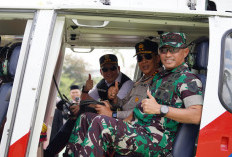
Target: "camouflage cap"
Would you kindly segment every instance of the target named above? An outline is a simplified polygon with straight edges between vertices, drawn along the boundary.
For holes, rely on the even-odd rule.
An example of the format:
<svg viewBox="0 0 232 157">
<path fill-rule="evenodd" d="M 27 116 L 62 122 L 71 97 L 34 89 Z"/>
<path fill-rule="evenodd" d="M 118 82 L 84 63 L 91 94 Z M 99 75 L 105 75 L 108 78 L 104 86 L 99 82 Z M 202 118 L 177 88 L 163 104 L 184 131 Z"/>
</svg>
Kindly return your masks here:
<svg viewBox="0 0 232 157">
<path fill-rule="evenodd" d="M 110 63 L 111 64 L 118 64 L 118 60 L 116 56 L 117 55 L 111 54 L 107 54 L 102 56 L 101 56 L 99 60 L 101 68 L 104 64 Z"/>
<path fill-rule="evenodd" d="M 184 33 L 176 32 L 165 32 L 167 33 L 163 33 L 160 38 L 160 43 L 159 48 L 163 47 L 163 46 L 167 45 L 177 48 L 183 48 L 187 47 L 186 42 L 186 37 Z"/>
<path fill-rule="evenodd" d="M 149 53 L 156 53 L 154 54 L 158 55 L 158 44 L 155 42 L 148 40 L 145 39 L 144 41 L 140 42 L 135 45 L 136 53 L 136 55 L 140 54 Z"/>
</svg>

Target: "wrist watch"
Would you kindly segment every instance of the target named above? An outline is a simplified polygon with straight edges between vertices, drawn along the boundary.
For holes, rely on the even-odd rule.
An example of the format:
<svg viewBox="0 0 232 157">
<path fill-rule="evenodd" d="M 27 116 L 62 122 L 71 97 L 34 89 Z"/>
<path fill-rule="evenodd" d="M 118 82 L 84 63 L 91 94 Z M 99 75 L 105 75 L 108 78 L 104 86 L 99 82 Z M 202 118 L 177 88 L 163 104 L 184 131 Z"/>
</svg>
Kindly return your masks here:
<svg viewBox="0 0 232 157">
<path fill-rule="evenodd" d="M 169 110 L 168 106 L 164 105 L 161 105 L 160 112 L 160 116 L 164 117 L 168 112 Z"/>
<path fill-rule="evenodd" d="M 117 118 L 117 111 L 113 111 L 112 113 L 112 117 L 115 118 Z"/>
<path fill-rule="evenodd" d="M 85 86 L 83 86 L 82 91 L 82 93 L 88 93 L 90 91 L 85 91 Z"/>
</svg>

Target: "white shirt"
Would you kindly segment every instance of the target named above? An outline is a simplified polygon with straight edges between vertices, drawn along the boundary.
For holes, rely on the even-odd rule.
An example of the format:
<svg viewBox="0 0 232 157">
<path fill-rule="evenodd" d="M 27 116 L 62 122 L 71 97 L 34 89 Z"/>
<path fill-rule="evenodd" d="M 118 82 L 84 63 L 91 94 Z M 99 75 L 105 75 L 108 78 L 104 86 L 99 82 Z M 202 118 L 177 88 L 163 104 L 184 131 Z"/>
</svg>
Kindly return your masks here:
<svg viewBox="0 0 232 157">
<path fill-rule="evenodd" d="M 117 97 L 120 97 L 118 98 L 123 99 L 128 93 L 129 92 L 130 92 L 132 88 L 134 83 L 133 82 L 132 80 L 127 80 L 129 81 L 124 82 L 117 95 Z M 100 100 L 99 93 L 98 95 L 97 85 L 96 85 L 89 91 L 88 95 L 89 93 L 89 96 L 96 100 Z M 118 77 L 117 77 L 115 81 L 119 82 L 119 83 L 121 82 L 122 74 L 121 72 L 120 72 Z M 107 86 L 109 87 L 112 83 L 110 84 L 106 82 Z"/>
</svg>

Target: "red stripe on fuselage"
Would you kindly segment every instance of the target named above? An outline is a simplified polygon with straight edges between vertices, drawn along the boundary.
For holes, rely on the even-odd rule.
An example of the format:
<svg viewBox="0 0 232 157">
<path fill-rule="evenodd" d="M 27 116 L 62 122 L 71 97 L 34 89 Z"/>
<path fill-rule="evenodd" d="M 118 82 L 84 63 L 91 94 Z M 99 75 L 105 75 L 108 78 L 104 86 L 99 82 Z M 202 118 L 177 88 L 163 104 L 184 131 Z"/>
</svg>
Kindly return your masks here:
<svg viewBox="0 0 232 157">
<path fill-rule="evenodd" d="M 228 112 L 225 112 L 220 116 L 206 126 L 202 129 L 200 131 L 199 136 L 196 156 L 199 157 L 208 157 L 206 156 L 215 157 L 228 157 L 232 152 L 232 114 Z"/>
<path fill-rule="evenodd" d="M 25 157 L 26 153 L 27 146 L 29 138 L 30 132 L 29 132 L 13 144 L 11 145 L 9 150 L 8 157 Z"/>
</svg>

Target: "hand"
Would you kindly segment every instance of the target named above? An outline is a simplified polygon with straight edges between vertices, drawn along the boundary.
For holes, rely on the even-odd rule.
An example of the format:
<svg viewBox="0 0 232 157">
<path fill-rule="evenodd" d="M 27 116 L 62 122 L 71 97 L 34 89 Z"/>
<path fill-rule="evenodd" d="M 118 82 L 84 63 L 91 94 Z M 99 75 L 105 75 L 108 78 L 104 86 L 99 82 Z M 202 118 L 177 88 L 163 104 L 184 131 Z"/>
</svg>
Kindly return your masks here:
<svg viewBox="0 0 232 157">
<path fill-rule="evenodd" d="M 157 103 L 157 102 L 153 96 L 151 94 L 149 90 L 147 90 L 147 94 L 149 98 L 147 99 L 143 99 L 142 101 L 142 105 L 141 105 L 143 109 L 143 112 L 149 114 L 160 114 L 160 111 L 161 105 Z"/>
<path fill-rule="evenodd" d="M 106 106 L 101 105 L 97 105 L 99 104 L 95 105 L 95 110 L 96 110 L 98 114 L 103 115 L 105 115 L 109 117 L 112 117 L 112 112 L 110 108 L 110 105 L 108 101 L 102 101 L 105 105 Z"/>
<path fill-rule="evenodd" d="M 89 74 L 88 80 L 86 82 L 85 89 L 83 90 L 87 91 L 91 90 L 93 87 L 93 80 L 91 78 L 91 74 Z"/>
<path fill-rule="evenodd" d="M 118 86 L 118 82 L 116 80 L 115 85 L 115 86 L 110 87 L 108 90 L 108 98 L 111 100 L 113 100 L 117 98 L 117 95 L 119 90 Z"/>
<path fill-rule="evenodd" d="M 70 105 L 70 110 L 72 114 L 72 115 L 76 116 L 80 108 L 79 105 L 72 105 L 71 107 Z"/>
</svg>

